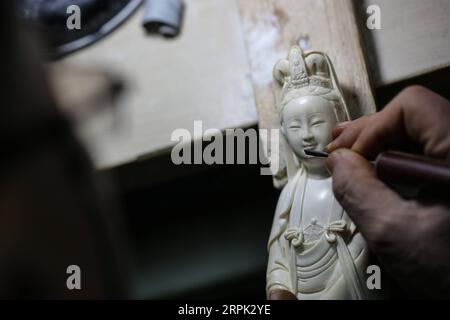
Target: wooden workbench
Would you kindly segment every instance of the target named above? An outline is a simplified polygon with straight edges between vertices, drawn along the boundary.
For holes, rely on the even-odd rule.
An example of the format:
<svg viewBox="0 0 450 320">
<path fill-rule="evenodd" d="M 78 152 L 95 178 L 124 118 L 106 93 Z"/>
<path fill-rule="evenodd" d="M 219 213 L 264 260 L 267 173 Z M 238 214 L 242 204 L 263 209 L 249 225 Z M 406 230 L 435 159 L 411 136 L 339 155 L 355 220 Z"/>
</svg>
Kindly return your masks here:
<svg viewBox="0 0 450 320">
<path fill-rule="evenodd" d="M 126 81 L 127 93 L 120 101 L 116 113 L 105 111 L 80 123 L 79 132 L 86 143 L 98 168 L 113 167 L 168 152 L 175 143 L 170 139 L 173 129 L 184 128 L 193 131 L 193 120 L 202 120 L 205 128 L 221 129 L 252 126 L 258 122 L 263 128 L 276 126 L 271 73 L 272 67 L 278 59 L 285 56 L 290 45 L 299 44 L 306 48 L 326 51 L 334 62 L 337 73 L 355 116 L 376 111 L 371 85 L 378 87 L 444 67 L 450 64 L 450 19 L 450 2 L 435 0 L 424 1 L 416 0 L 359 0 L 185 0 L 186 6 L 182 32 L 178 38 L 169 40 L 145 34 L 141 25 L 142 11 L 138 12 L 114 33 L 99 42 L 56 63 L 57 65 L 108 70 L 120 75 Z M 369 30 L 365 27 L 366 9 L 369 4 L 377 4 L 381 7 L 382 30 Z M 64 96 L 70 89 L 58 91 Z"/>
</svg>

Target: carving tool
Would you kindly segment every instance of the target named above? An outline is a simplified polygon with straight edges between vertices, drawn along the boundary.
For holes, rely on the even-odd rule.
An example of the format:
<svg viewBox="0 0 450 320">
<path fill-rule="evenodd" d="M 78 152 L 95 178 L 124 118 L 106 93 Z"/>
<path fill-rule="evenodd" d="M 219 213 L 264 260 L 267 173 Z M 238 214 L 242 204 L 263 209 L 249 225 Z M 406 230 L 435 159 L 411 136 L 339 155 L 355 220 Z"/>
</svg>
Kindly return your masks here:
<svg viewBox="0 0 450 320">
<path fill-rule="evenodd" d="M 375 161 L 370 161 L 373 165 L 377 176 L 386 183 L 410 186 L 419 188 L 426 187 L 443 191 L 450 187 L 450 163 L 439 160 L 413 154 L 395 151 L 386 151 L 378 155 Z M 329 156 L 328 152 L 303 149 L 306 155 L 325 158 Z"/>
</svg>

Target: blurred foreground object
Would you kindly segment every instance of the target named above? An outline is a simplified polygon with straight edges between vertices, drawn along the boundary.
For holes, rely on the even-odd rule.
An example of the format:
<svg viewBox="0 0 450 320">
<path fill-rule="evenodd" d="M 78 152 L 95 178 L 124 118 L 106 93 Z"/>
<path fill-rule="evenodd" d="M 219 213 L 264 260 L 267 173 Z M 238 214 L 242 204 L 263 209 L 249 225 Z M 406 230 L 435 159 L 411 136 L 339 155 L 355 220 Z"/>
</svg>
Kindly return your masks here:
<svg viewBox="0 0 450 320">
<path fill-rule="evenodd" d="M 130 16 L 141 4 L 142 0 L 20 0 L 18 7 L 19 16 L 22 18 L 36 30 L 46 36 L 50 49 L 50 56 L 57 57 L 64 55 L 89 45 L 95 42 L 114 30 Z M 81 29 L 71 30 L 67 29 L 67 21 L 71 13 L 68 13 L 68 8 L 74 5 L 80 7 L 81 21 Z"/>
<path fill-rule="evenodd" d="M 109 192 L 110 184 L 103 184 L 94 174 L 91 163 L 84 150 L 73 134 L 70 122 L 61 114 L 50 92 L 44 72 L 39 59 L 39 51 L 30 37 L 18 27 L 11 14 L 10 2 L 0 2 L 1 27 L 0 32 L 5 46 L 0 59 L 2 75 L 8 75 L 0 89 L 3 100 L 0 119 L 0 136 L 2 140 L 2 155 L 0 163 L 0 284 L 0 298 L 117 298 L 126 297 L 128 292 L 126 247 L 123 233 L 116 228 L 120 225 L 116 219 L 115 204 Z M 66 284 L 70 275 L 67 271 L 73 264 L 81 269 L 80 289 L 70 290 Z"/>
<path fill-rule="evenodd" d="M 105 109 L 111 109 L 115 108 L 119 98 L 124 91 L 125 83 L 119 76 L 103 69 L 86 68 L 56 64 L 52 64 L 48 67 L 48 71 L 51 88 L 58 105 L 68 117 L 76 121 L 77 123 L 86 119 Z"/>
</svg>

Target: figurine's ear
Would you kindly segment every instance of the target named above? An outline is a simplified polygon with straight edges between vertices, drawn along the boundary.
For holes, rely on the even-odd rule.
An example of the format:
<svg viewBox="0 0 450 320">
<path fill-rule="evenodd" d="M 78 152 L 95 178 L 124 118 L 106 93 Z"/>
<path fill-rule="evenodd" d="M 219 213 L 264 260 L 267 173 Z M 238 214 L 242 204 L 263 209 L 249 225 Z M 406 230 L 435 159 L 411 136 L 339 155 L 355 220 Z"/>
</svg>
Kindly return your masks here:
<svg viewBox="0 0 450 320">
<path fill-rule="evenodd" d="M 280 130 L 283 136 L 285 137 L 286 135 L 283 121 L 281 121 L 280 128 Z"/>
</svg>

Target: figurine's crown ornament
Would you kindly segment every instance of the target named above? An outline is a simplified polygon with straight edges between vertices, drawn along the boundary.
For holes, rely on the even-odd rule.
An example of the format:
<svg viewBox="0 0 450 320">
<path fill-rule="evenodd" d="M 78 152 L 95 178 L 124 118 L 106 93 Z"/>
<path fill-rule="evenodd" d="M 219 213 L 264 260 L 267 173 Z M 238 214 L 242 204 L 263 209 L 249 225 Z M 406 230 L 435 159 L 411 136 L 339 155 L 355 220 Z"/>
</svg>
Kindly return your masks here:
<svg viewBox="0 0 450 320">
<path fill-rule="evenodd" d="M 282 97 L 290 91 L 309 86 L 316 86 L 330 89 L 334 89 L 333 80 L 330 74 L 332 72 L 331 68 L 331 64 L 328 57 L 323 53 L 315 51 L 307 53 L 306 56 L 299 46 L 293 46 L 290 50 L 287 59 L 282 59 L 275 65 L 273 73 L 275 79 L 282 88 Z"/>
</svg>

